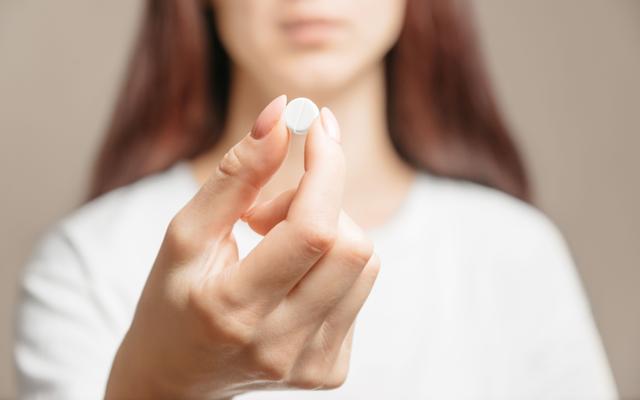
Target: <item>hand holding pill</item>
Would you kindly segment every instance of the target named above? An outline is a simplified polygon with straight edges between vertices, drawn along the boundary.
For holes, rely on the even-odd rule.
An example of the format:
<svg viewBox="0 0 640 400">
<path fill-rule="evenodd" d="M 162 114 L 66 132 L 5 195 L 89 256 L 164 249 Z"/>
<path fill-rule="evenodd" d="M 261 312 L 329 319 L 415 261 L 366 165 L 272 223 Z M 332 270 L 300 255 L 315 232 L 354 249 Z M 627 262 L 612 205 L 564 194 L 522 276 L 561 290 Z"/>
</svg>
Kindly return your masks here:
<svg viewBox="0 0 640 400">
<path fill-rule="evenodd" d="M 132 324 L 119 349 L 112 368 L 106 398 L 229 398 L 247 391 L 280 388 L 336 388 L 345 381 L 355 320 L 376 279 L 381 263 L 364 232 L 342 209 L 346 168 L 337 121 L 328 107 L 319 110 L 310 100 L 302 98 L 286 103 L 286 96 L 280 96 L 270 103 L 259 116 L 252 131 L 226 153 L 209 179 L 195 195 L 172 219 L 144 289 Z M 290 133 L 305 134 L 304 173 L 297 186 L 247 211 L 263 187 L 280 167 L 289 149 Z M 232 229 L 239 217 L 264 238 L 244 258 L 240 260 Z"/>
</svg>

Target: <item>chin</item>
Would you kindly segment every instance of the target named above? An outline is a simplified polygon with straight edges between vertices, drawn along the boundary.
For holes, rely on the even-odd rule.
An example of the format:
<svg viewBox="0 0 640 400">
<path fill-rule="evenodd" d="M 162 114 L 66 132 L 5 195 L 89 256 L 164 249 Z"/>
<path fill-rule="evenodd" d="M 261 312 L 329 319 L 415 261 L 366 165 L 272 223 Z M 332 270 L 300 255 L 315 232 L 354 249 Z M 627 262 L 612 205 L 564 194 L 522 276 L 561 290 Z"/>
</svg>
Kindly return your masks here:
<svg viewBox="0 0 640 400">
<path fill-rule="evenodd" d="M 358 76 L 358 68 L 353 64 L 353 60 L 349 63 L 335 57 L 317 57 L 299 57 L 279 63 L 275 72 L 273 82 L 278 82 L 280 85 L 280 90 L 285 92 L 290 96 L 302 96 L 319 99 L 341 90 L 351 81 Z"/>
</svg>

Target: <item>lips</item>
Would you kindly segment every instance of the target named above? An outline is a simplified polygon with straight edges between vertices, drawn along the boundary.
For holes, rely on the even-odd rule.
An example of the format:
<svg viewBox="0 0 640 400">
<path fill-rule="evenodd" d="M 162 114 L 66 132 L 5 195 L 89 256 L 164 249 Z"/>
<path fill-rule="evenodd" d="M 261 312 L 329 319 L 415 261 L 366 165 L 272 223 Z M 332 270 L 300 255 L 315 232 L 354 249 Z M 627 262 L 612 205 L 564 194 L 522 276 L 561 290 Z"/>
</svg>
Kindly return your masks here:
<svg viewBox="0 0 640 400">
<path fill-rule="evenodd" d="M 284 20 L 280 25 L 282 31 L 287 37 L 292 42 L 299 45 L 316 45 L 325 44 L 336 38 L 342 29 L 344 25 L 340 20 L 315 16 L 317 17 L 301 17 Z"/>
</svg>

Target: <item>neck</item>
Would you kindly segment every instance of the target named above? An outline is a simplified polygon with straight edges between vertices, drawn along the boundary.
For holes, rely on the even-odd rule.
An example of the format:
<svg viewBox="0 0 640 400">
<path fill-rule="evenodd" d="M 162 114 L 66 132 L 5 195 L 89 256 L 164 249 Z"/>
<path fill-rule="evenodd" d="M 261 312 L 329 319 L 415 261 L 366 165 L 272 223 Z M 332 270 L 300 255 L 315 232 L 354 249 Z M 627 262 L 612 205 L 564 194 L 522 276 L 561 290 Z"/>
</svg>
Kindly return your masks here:
<svg viewBox="0 0 640 400">
<path fill-rule="evenodd" d="M 371 227 L 381 224 L 391 215 L 413 181 L 413 170 L 399 158 L 392 145 L 386 124 L 386 101 L 384 69 L 382 63 L 338 90 L 331 92 L 304 94 L 321 106 L 328 106 L 335 114 L 340 124 L 343 149 L 345 153 L 347 172 L 345 186 L 344 209 L 353 219 L 364 227 Z M 194 162 L 194 171 L 201 184 L 226 151 L 249 131 L 256 117 L 265 104 L 280 93 L 269 93 L 240 71 L 235 72 L 230 94 L 229 112 L 221 141 L 209 152 Z M 289 153 L 282 166 L 261 192 L 257 202 L 266 200 L 285 190 L 296 187 L 304 171 L 303 165 L 305 136 L 293 135 Z M 393 193 L 399 193 L 394 198 Z"/>
</svg>

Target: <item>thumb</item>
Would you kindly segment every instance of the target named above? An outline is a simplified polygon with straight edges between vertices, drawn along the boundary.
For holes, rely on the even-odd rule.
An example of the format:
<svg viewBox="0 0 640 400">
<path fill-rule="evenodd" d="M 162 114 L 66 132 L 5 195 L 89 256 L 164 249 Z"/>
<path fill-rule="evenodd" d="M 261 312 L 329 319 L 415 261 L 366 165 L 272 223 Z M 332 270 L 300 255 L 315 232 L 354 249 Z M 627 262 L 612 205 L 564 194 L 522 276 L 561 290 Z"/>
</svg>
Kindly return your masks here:
<svg viewBox="0 0 640 400">
<path fill-rule="evenodd" d="M 290 135 L 284 122 L 283 113 L 287 100 L 286 96 L 282 95 L 273 100 L 259 115 L 252 130 L 226 153 L 210 177 L 179 214 L 189 222 L 191 236 L 211 239 L 224 237 L 243 213 L 252 205 L 261 189 L 279 168 L 287 155 Z"/>
</svg>

